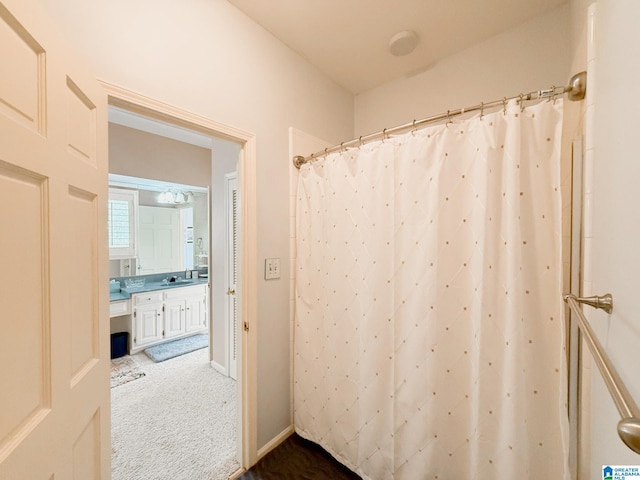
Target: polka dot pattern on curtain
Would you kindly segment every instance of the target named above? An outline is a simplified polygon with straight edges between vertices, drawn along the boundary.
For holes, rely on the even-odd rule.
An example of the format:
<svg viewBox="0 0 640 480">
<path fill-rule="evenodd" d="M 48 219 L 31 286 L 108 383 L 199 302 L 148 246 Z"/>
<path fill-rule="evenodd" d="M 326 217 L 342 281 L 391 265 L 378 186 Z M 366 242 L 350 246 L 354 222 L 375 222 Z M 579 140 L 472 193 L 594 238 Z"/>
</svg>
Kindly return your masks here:
<svg viewBox="0 0 640 480">
<path fill-rule="evenodd" d="M 562 101 L 541 103 L 523 110 L 512 101 L 507 110 L 421 130 L 333 154 L 301 168 L 298 192 L 294 400 L 296 431 L 317 442 L 360 475 L 372 479 L 437 479 L 568 478 L 566 396 L 561 288 L 561 204 L 559 184 Z"/>
</svg>

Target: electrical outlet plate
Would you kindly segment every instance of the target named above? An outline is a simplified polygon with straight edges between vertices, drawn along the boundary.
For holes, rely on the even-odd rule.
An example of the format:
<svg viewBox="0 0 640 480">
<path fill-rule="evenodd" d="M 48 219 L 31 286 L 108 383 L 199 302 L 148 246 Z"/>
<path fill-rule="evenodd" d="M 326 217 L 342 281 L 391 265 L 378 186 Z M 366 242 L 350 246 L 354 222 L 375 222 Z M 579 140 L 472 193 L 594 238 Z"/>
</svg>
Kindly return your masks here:
<svg viewBox="0 0 640 480">
<path fill-rule="evenodd" d="M 265 280 L 276 279 L 280 278 L 280 258 L 266 258 L 265 261 Z"/>
</svg>

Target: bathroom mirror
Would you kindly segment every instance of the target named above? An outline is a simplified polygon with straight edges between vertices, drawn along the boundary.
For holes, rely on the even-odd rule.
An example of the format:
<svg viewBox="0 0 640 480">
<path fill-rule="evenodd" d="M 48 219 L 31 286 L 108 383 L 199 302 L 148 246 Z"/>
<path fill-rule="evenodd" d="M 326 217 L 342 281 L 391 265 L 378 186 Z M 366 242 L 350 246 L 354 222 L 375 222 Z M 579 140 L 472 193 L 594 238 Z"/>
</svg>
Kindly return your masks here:
<svg viewBox="0 0 640 480">
<path fill-rule="evenodd" d="M 207 188 L 120 175 L 109 174 L 110 198 L 126 192 L 136 192 L 137 202 L 135 209 L 133 232 L 134 254 L 125 258 L 116 254 L 110 255 L 110 277 L 154 274 L 208 267 L 209 228 L 208 193 Z M 112 222 L 109 226 L 110 239 L 114 235 Z"/>
</svg>

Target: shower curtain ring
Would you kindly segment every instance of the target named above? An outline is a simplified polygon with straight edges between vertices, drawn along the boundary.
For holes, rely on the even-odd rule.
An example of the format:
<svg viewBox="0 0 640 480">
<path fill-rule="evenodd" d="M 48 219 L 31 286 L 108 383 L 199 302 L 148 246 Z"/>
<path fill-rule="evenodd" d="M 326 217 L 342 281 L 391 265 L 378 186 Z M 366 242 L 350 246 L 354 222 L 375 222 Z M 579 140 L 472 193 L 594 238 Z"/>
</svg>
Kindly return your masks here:
<svg viewBox="0 0 640 480">
<path fill-rule="evenodd" d="M 519 95 L 519 99 L 520 111 L 523 112 L 524 110 L 524 95 L 522 93 Z"/>
<path fill-rule="evenodd" d="M 340 145 L 340 152 L 343 153 L 345 152 L 343 151 L 345 151 L 343 146 L 344 144 L 344 142 L 341 142 Z"/>
<path fill-rule="evenodd" d="M 386 132 L 387 128 L 384 128 L 382 132 L 382 143 L 384 143 L 386 138 L 387 138 Z"/>
<path fill-rule="evenodd" d="M 447 124 L 452 123 L 451 121 L 450 114 L 450 110 L 447 110 L 447 120 L 446 125 L 449 125 Z"/>
<path fill-rule="evenodd" d="M 503 106 L 503 115 L 506 115 L 507 111 L 506 107 L 507 105 L 507 101 L 506 97 L 503 97 L 503 102 L 502 100 Z"/>
<path fill-rule="evenodd" d="M 481 102 L 480 109 L 480 117 L 481 121 L 484 115 L 484 104 L 485 103 Z"/>
<path fill-rule="evenodd" d="M 414 119 L 412 123 L 412 132 L 411 130 L 412 135 L 415 135 L 416 129 L 416 120 Z"/>
<path fill-rule="evenodd" d="M 359 144 L 358 148 L 361 148 L 363 145 L 362 136 L 360 136 L 359 139 Z"/>
</svg>

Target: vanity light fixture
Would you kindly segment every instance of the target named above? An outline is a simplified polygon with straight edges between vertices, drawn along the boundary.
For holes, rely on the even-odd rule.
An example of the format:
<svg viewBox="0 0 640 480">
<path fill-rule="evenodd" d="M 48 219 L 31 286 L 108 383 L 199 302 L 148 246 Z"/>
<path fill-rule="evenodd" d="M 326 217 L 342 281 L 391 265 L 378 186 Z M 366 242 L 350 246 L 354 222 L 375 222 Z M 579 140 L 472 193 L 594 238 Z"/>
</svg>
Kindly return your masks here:
<svg viewBox="0 0 640 480">
<path fill-rule="evenodd" d="M 174 201 L 177 204 L 181 204 L 186 203 L 186 201 L 184 193 L 180 191 L 179 191 L 175 194 Z"/>
<path fill-rule="evenodd" d="M 157 201 L 161 204 L 186 204 L 191 202 L 193 197 L 192 192 L 188 192 L 178 191 L 175 193 L 169 190 L 167 190 L 159 194 Z"/>
<path fill-rule="evenodd" d="M 158 203 L 165 204 L 169 204 L 174 203 L 174 195 L 171 191 L 167 190 L 167 191 L 161 193 L 158 197 Z"/>
</svg>

